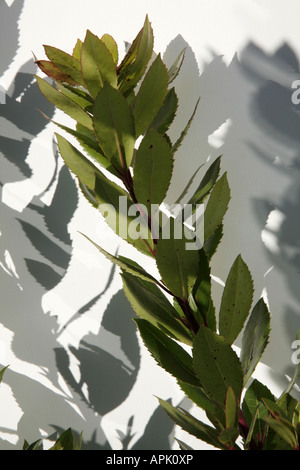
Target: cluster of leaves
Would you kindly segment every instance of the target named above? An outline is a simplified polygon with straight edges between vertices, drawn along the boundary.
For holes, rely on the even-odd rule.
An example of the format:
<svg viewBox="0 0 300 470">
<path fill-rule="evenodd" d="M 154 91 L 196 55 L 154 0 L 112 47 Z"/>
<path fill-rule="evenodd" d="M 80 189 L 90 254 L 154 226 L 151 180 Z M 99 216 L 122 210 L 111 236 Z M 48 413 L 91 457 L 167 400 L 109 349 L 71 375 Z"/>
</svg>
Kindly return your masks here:
<svg viewBox="0 0 300 470">
<path fill-rule="evenodd" d="M 71 428 L 69 428 L 64 431 L 56 438 L 54 444 L 47 450 L 81 450 L 82 442 L 82 433 L 76 441 Z M 30 444 L 25 439 L 24 441 L 22 450 L 43 450 L 43 439 L 39 439 Z M 2 382 L 4 374 L 8 366 L 6 366 L 0 370 L 0 383 Z M 49 439 L 54 440 L 50 435 Z"/>
<path fill-rule="evenodd" d="M 203 245 L 196 250 L 186 250 L 186 243 L 195 237 L 195 226 L 190 227 L 189 234 L 183 219 L 170 217 L 170 237 L 162 237 L 165 221 L 159 206 L 164 200 L 171 181 L 175 155 L 190 127 L 197 108 L 197 102 L 189 121 L 176 142 L 172 142 L 168 133 L 177 111 L 178 101 L 173 82 L 180 70 L 184 55 L 183 50 L 172 66 L 167 68 L 160 56 L 153 53 L 153 31 L 147 16 L 144 25 L 119 63 L 117 42 L 107 33 L 100 38 L 88 31 L 83 42 L 79 38 L 71 55 L 49 45 L 44 48 L 49 60 L 36 61 L 41 70 L 53 80 L 53 84 L 37 76 L 39 88 L 47 99 L 76 122 L 75 129 L 56 123 L 64 131 L 76 139 L 76 146 L 60 134 L 56 134 L 59 151 L 65 163 L 77 179 L 81 191 L 91 204 L 100 210 L 111 228 L 139 251 L 153 259 L 156 264 L 160 279 L 154 277 L 132 259 L 112 255 L 93 242 L 97 249 L 120 268 L 125 293 L 138 317 L 136 323 L 142 339 L 157 363 L 176 378 L 179 385 L 189 399 L 205 412 L 210 424 L 201 422 L 186 411 L 159 399 L 162 407 L 176 424 L 192 435 L 219 449 L 299 449 L 300 421 L 300 403 L 289 394 L 292 386 L 278 398 L 274 397 L 267 387 L 252 376 L 269 340 L 270 326 L 270 315 L 266 304 L 262 298 L 253 306 L 253 282 L 248 268 L 240 254 L 234 261 L 227 277 L 218 313 L 212 298 L 210 263 L 223 235 L 223 221 L 230 199 L 230 192 L 226 172 L 220 176 L 221 156 L 210 163 L 189 202 L 195 210 L 198 204 L 205 204 Z M 139 236 L 130 236 L 130 224 L 137 221 L 120 207 L 121 196 L 139 215 Z M 241 354 L 237 355 L 232 344 L 241 333 L 242 337 Z M 107 203 L 114 207 L 117 215 L 117 224 L 105 209 Z M 180 196 L 187 196 L 191 181 Z M 155 214 L 148 212 L 154 205 L 159 208 Z M 158 224 L 153 232 L 153 216 Z M 181 236 L 174 235 L 178 227 L 181 231 Z M 189 448 L 181 442 L 181 448 Z"/>
<path fill-rule="evenodd" d="M 54 443 L 48 450 L 53 451 L 57 451 L 64 450 L 66 451 L 81 450 L 82 442 L 82 433 L 77 440 L 75 439 L 71 428 L 69 428 L 62 432 L 56 439 Z M 38 440 L 30 444 L 25 440 L 24 441 L 22 450 L 33 451 L 39 450 L 43 450 L 43 439 L 38 439 Z M 50 435 L 49 440 L 52 440 Z"/>
</svg>

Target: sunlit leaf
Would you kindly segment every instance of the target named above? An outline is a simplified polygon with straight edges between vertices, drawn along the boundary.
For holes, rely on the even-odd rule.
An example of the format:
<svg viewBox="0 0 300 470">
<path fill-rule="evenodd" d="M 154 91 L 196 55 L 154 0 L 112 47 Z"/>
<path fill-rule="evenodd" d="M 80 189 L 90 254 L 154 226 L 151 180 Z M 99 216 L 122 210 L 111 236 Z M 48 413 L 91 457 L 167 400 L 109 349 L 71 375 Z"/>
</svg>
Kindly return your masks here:
<svg viewBox="0 0 300 470">
<path fill-rule="evenodd" d="M 131 274 L 124 272 L 122 275 L 124 293 L 138 316 L 148 321 L 161 330 L 172 337 L 180 341 L 190 345 L 192 344 L 192 338 L 190 333 L 186 327 L 181 323 L 180 318 L 175 309 L 158 287 L 153 282 L 147 281 Z"/>
<path fill-rule="evenodd" d="M 181 145 L 191 126 L 197 110 L 200 99 L 198 99 L 195 106 L 192 114 L 185 127 L 181 133 L 180 136 L 175 143 L 172 148 L 172 152 L 173 154 L 178 150 Z"/>
<path fill-rule="evenodd" d="M 103 87 L 105 83 L 109 83 L 113 87 L 117 87 L 117 79 L 116 66 L 111 53 L 103 42 L 95 35 L 88 30 L 86 34 L 85 39 L 82 45 L 81 54 L 81 65 L 82 73 L 86 87 L 94 98 L 95 98 Z"/>
<path fill-rule="evenodd" d="M 76 82 L 70 75 L 69 75 L 63 72 L 50 61 L 44 60 L 39 60 L 35 62 L 38 67 L 39 67 L 41 71 L 54 80 L 60 81 L 61 82 L 65 82 L 75 86 Z"/>
<path fill-rule="evenodd" d="M 232 387 L 230 385 L 229 387 L 226 395 L 225 408 L 226 424 L 226 428 L 236 428 L 239 418 L 239 401 Z"/>
<path fill-rule="evenodd" d="M 198 251 L 199 261 L 199 270 L 197 278 L 191 295 L 194 300 L 198 310 L 197 318 L 199 324 L 204 324 L 213 330 L 216 330 L 216 321 L 215 310 L 211 294 L 211 277 L 210 268 L 206 254 L 203 248 Z"/>
<path fill-rule="evenodd" d="M 171 66 L 168 70 L 169 79 L 169 83 L 172 83 L 178 75 L 182 66 L 184 60 L 186 49 L 187 48 L 184 48 L 177 57 Z"/>
<path fill-rule="evenodd" d="M 81 58 L 81 54 L 82 42 L 80 39 L 77 39 L 75 46 L 74 46 L 72 54 L 74 58 L 80 62 Z"/>
<path fill-rule="evenodd" d="M 127 102 L 120 92 L 116 90 L 107 83 L 104 86 L 100 91 L 95 101 L 94 110 L 94 117 L 93 119 L 95 132 L 102 150 L 106 157 L 119 169 L 124 172 L 130 165 L 132 159 L 135 142 L 135 132 L 134 123 L 131 111 Z"/>
<path fill-rule="evenodd" d="M 74 81 L 76 83 L 80 85 L 84 85 L 83 76 L 82 78 L 80 63 L 75 57 L 55 47 L 47 45 L 44 46 L 45 51 L 50 61 L 58 68 L 64 73 L 70 76 Z"/>
<path fill-rule="evenodd" d="M 180 410 L 174 407 L 166 401 L 159 399 L 159 402 L 161 406 L 171 419 L 181 428 L 188 433 L 192 435 L 214 447 L 224 449 L 224 445 L 218 440 L 218 432 L 212 427 L 200 421 L 195 418 L 189 413 L 181 409 Z"/>
<path fill-rule="evenodd" d="M 127 95 L 137 84 L 142 76 L 152 55 L 154 39 L 153 36 L 153 31 L 147 14 L 143 27 L 137 35 L 117 70 L 119 88 L 122 93 Z"/>
<path fill-rule="evenodd" d="M 221 157 L 218 157 L 209 167 L 201 181 L 193 196 L 189 199 L 189 204 L 202 204 L 206 197 L 209 193 L 213 187 L 219 175 L 220 169 L 220 163 Z"/>
<path fill-rule="evenodd" d="M 221 335 L 231 344 L 234 342 L 241 330 L 245 322 L 250 310 L 252 302 L 254 288 L 253 287 L 253 281 L 248 267 L 240 255 L 236 259 L 231 268 L 226 281 L 221 301 L 219 317 L 219 330 Z"/>
<path fill-rule="evenodd" d="M 170 221 L 170 237 L 159 237 L 156 250 L 156 260 L 157 266 L 163 281 L 173 294 L 182 299 L 188 299 L 190 292 L 191 292 L 196 281 L 199 270 L 199 259 L 197 251 L 186 249 L 187 240 L 184 235 L 181 224 L 177 223 L 171 216 Z M 178 230 L 178 238 L 176 238 L 175 230 Z"/>
<path fill-rule="evenodd" d="M 62 93 L 55 88 L 47 82 L 41 78 L 37 76 L 35 76 L 40 90 L 43 95 L 55 106 L 59 109 L 84 126 L 92 130 L 93 128 L 92 120 L 89 114 L 80 106 L 67 96 Z"/>
<path fill-rule="evenodd" d="M 3 378 L 3 376 L 6 370 L 9 366 L 7 366 L 3 368 L 0 370 L 0 383 L 2 382 Z"/>
<path fill-rule="evenodd" d="M 266 398 L 275 402 L 275 398 L 269 389 L 263 384 L 256 379 L 254 379 L 246 391 L 243 401 L 242 406 L 242 411 L 248 425 L 250 428 L 251 422 L 254 429 L 252 429 L 252 433 L 254 437 L 258 435 L 262 437 L 265 427 L 264 417 L 269 413 L 266 407 L 263 403 L 261 399 Z M 254 416 L 256 421 L 253 423 Z"/>
<path fill-rule="evenodd" d="M 224 338 L 201 324 L 194 341 L 193 353 L 195 370 L 201 384 L 207 393 L 214 399 L 225 405 L 228 387 L 231 387 L 239 399 L 243 386 L 243 374 L 240 362 L 235 352 Z"/>
<path fill-rule="evenodd" d="M 108 34 L 105 34 L 100 38 L 103 43 L 104 43 L 111 54 L 116 65 L 117 63 L 118 65 L 118 47 L 116 42 L 112 36 Z"/>
<path fill-rule="evenodd" d="M 143 341 L 151 354 L 159 365 L 176 378 L 184 382 L 194 385 L 198 385 L 198 381 L 193 370 L 192 358 L 176 341 L 165 335 L 162 331 L 146 320 L 142 319 L 135 319 L 138 328 Z"/>
<path fill-rule="evenodd" d="M 134 182 L 134 191 L 138 201 L 146 207 L 149 217 L 151 214 L 151 210 L 154 204 L 160 205 L 163 201 L 165 197 L 171 180 L 173 168 L 173 159 L 171 154 L 169 145 L 161 135 L 152 129 L 145 135 L 135 155 L 133 184 Z"/>
<path fill-rule="evenodd" d="M 243 334 L 240 358 L 244 373 L 244 383 L 246 384 L 252 374 L 264 351 L 268 343 L 270 331 L 270 314 L 267 306 L 262 297 L 254 307 Z"/>
<path fill-rule="evenodd" d="M 140 266 L 136 263 L 129 259 L 122 257 L 117 257 L 111 254 L 105 250 L 100 246 L 89 238 L 86 235 L 82 234 L 86 239 L 96 247 L 98 251 L 102 254 L 108 259 L 118 266 L 123 270 L 148 281 L 155 283 L 157 283 L 157 280 Z"/>
<path fill-rule="evenodd" d="M 161 107 L 150 125 L 150 127 L 156 130 L 163 135 L 168 130 L 174 119 L 177 111 L 178 103 L 178 99 L 174 88 L 171 88 L 167 93 L 163 103 Z"/>
<path fill-rule="evenodd" d="M 226 171 L 218 181 L 217 181 L 212 190 L 209 198 L 207 204 L 204 214 L 204 240 L 206 240 L 215 233 L 218 227 L 222 224 L 224 216 L 227 210 L 230 199 L 230 191 L 227 178 L 227 174 Z"/>
<path fill-rule="evenodd" d="M 75 147 L 63 137 L 59 134 L 55 134 L 57 141 L 60 154 L 68 167 L 71 171 L 78 179 L 81 182 L 91 189 L 94 189 L 96 180 L 96 175 L 99 171 L 96 166 L 92 163 Z"/>
<path fill-rule="evenodd" d="M 141 84 L 133 105 L 133 115 L 135 123 L 136 137 L 138 137 L 145 132 L 157 114 L 161 107 L 166 96 L 168 83 L 168 75 L 167 70 L 159 54 L 148 70 Z"/>
<path fill-rule="evenodd" d="M 148 221 L 141 215 L 136 217 L 136 212 L 139 212 L 137 207 L 133 203 L 125 190 L 115 183 L 99 172 L 96 179 L 94 191 L 95 191 L 95 197 L 99 204 L 98 209 L 101 212 L 107 223 L 116 234 L 134 246 L 139 250 L 145 252 L 149 252 L 148 247 L 153 248 L 153 240 L 148 225 Z M 135 213 L 131 215 L 132 211 Z"/>
</svg>

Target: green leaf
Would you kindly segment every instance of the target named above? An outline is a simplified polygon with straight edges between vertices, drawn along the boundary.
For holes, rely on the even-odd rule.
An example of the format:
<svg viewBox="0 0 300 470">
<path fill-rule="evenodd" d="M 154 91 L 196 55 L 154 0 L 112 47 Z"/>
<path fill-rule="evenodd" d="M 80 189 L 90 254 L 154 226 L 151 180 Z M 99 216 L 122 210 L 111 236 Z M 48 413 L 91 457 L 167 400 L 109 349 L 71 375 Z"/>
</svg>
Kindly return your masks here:
<svg viewBox="0 0 300 470">
<path fill-rule="evenodd" d="M 56 442 L 56 444 L 60 444 L 64 451 L 65 450 L 74 450 L 74 446 L 75 442 L 74 441 L 74 437 L 71 428 L 68 428 L 67 430 L 62 433 L 59 437 Z"/>
<path fill-rule="evenodd" d="M 224 445 L 218 440 L 218 433 L 215 429 L 208 425 L 196 419 L 192 416 L 188 412 L 181 409 L 176 408 L 166 401 L 159 399 L 159 403 L 163 409 L 173 421 L 185 431 L 203 441 L 214 447 L 224 449 Z"/>
<path fill-rule="evenodd" d="M 264 351 L 268 343 L 270 331 L 270 313 L 263 299 L 261 298 L 254 307 L 243 334 L 240 358 L 244 373 L 244 384 L 246 384 L 252 374 Z"/>
<path fill-rule="evenodd" d="M 94 191 L 89 188 L 81 182 L 79 182 L 79 188 L 81 191 L 83 195 L 92 206 L 97 209 L 98 207 L 98 203 L 95 197 L 95 195 Z"/>
<path fill-rule="evenodd" d="M 37 76 L 35 76 L 40 90 L 43 95 L 55 106 L 59 109 L 84 126 L 91 130 L 93 129 L 92 120 L 89 114 L 80 106 L 67 96 L 62 93 L 48 83 L 44 80 Z"/>
<path fill-rule="evenodd" d="M 225 408 L 226 424 L 226 428 L 236 428 L 238 423 L 239 417 L 239 401 L 232 387 L 230 385 L 229 387 L 226 395 Z"/>
<path fill-rule="evenodd" d="M 92 107 L 93 101 L 89 95 L 81 89 L 73 87 L 72 86 L 67 84 L 63 85 L 61 83 L 57 82 L 56 81 L 56 86 L 58 90 L 62 92 L 63 94 L 71 99 L 86 111 L 91 112 L 92 111 Z"/>
<path fill-rule="evenodd" d="M 160 109 L 150 125 L 150 129 L 151 127 L 161 134 L 164 134 L 169 128 L 173 121 L 175 117 L 178 105 L 178 99 L 176 94 L 174 88 L 171 88 L 167 93 L 163 103 Z"/>
<path fill-rule="evenodd" d="M 31 451 L 35 451 L 40 449 L 40 444 L 41 446 L 42 441 L 43 440 L 39 439 L 30 444 L 29 444 L 25 439 L 23 445 L 22 450 Z"/>
<path fill-rule="evenodd" d="M 292 423 L 294 418 L 295 418 L 295 412 L 297 415 L 297 410 L 300 406 L 300 402 L 299 402 L 293 397 L 288 393 L 284 393 L 277 401 L 277 405 L 281 408 L 284 413 L 289 421 Z"/>
<path fill-rule="evenodd" d="M 72 79 L 71 76 L 63 72 L 50 61 L 44 60 L 39 60 L 34 62 L 36 63 L 36 64 L 44 74 L 56 81 L 64 82 L 69 84 L 74 85 L 76 84 L 75 80 Z"/>
<path fill-rule="evenodd" d="M 219 432 L 223 431 L 226 427 L 226 422 L 225 409 L 224 404 L 221 404 L 217 402 L 215 402 L 215 406 L 213 412 L 209 410 L 210 411 L 206 411 L 206 413 L 207 417 L 214 426 Z"/>
<path fill-rule="evenodd" d="M 236 259 L 231 268 L 226 281 L 221 301 L 219 317 L 219 330 L 221 335 L 231 344 L 232 344 L 240 332 L 249 313 L 251 307 L 253 295 L 253 281 L 249 269 L 239 254 Z"/>
<path fill-rule="evenodd" d="M 225 172 L 222 176 L 216 183 L 212 189 L 211 194 L 208 200 L 204 215 L 204 240 L 207 240 L 210 236 L 214 234 L 218 227 L 222 224 L 223 218 L 227 210 L 230 198 L 230 191 L 227 178 L 227 173 Z"/>
<path fill-rule="evenodd" d="M 205 240 L 203 244 L 203 248 L 208 258 L 209 261 L 215 253 L 223 235 L 223 224 L 220 224 L 212 234 Z"/>
<path fill-rule="evenodd" d="M 186 245 L 187 241 L 182 230 L 182 226 L 171 217 L 169 220 L 170 224 L 170 238 L 159 238 L 156 250 L 156 260 L 157 266 L 163 281 L 172 293 L 179 298 L 187 300 L 191 291 L 196 281 L 199 270 L 199 261 L 198 252 L 186 249 Z M 177 232 L 178 229 L 178 238 L 175 238 L 175 231 Z"/>
<path fill-rule="evenodd" d="M 151 354 L 158 364 L 168 372 L 179 380 L 195 386 L 200 385 L 195 375 L 193 368 L 192 357 L 175 341 L 167 336 L 160 330 L 154 326 L 149 321 L 142 319 L 135 319 L 138 328 L 143 341 Z"/>
<path fill-rule="evenodd" d="M 219 156 L 209 167 L 200 183 L 200 184 L 194 194 L 189 201 L 189 204 L 202 204 L 205 199 L 213 187 L 219 175 L 220 170 L 220 166 L 221 156 Z"/>
<path fill-rule="evenodd" d="M 226 446 L 228 448 L 233 448 L 237 439 L 239 435 L 239 431 L 235 428 L 226 428 L 220 433 L 219 438 L 220 442 Z"/>
<path fill-rule="evenodd" d="M 134 246 L 139 250 L 149 253 L 149 247 L 153 248 L 153 240 L 148 225 L 148 220 L 143 217 L 143 215 L 135 216 L 139 211 L 137 206 L 131 201 L 126 191 L 115 183 L 99 172 L 97 176 L 94 189 L 95 193 L 95 197 L 99 205 L 98 209 L 101 212 L 107 223 L 116 234 Z"/>
<path fill-rule="evenodd" d="M 169 79 L 169 83 L 172 83 L 174 79 L 178 76 L 179 73 L 184 60 L 186 49 L 185 47 L 177 57 L 172 65 L 168 70 Z"/>
<path fill-rule="evenodd" d="M 198 99 L 195 106 L 192 114 L 189 120 L 184 129 L 181 133 L 180 136 L 175 143 L 172 148 L 172 153 L 174 154 L 178 149 L 181 145 L 190 128 L 196 113 L 200 99 Z"/>
<path fill-rule="evenodd" d="M 286 443 L 294 449 L 296 450 L 298 447 L 298 439 L 297 435 L 296 430 L 294 430 L 289 426 L 287 422 L 280 419 L 276 419 L 271 416 L 266 416 L 265 419 L 266 423 L 274 430 L 276 434 L 282 438 Z"/>
<path fill-rule="evenodd" d="M 61 445 L 60 441 L 57 441 L 50 449 L 49 447 L 49 451 L 60 451 L 64 450 L 62 444 Z"/>
<path fill-rule="evenodd" d="M 211 292 L 211 283 L 210 268 L 206 254 L 203 248 L 198 251 L 199 261 L 199 270 L 197 278 L 193 289 L 192 296 L 196 304 L 198 311 L 196 314 L 199 325 L 203 323 L 211 329 L 216 331 L 216 321 L 215 310 L 212 299 Z"/>
<path fill-rule="evenodd" d="M 217 334 L 205 326 L 200 325 L 199 330 L 195 338 L 193 350 L 194 366 L 196 373 L 202 386 L 209 396 L 225 405 L 228 387 L 232 387 L 237 397 L 240 397 L 243 386 L 243 374 L 240 362 L 235 352 L 223 337 Z"/>
<path fill-rule="evenodd" d="M 116 42 L 112 36 L 108 34 L 105 34 L 100 38 L 103 43 L 104 43 L 111 54 L 116 65 L 118 64 L 118 47 Z"/>
<path fill-rule="evenodd" d="M 98 143 L 93 134 L 90 130 L 78 123 L 75 130 L 56 122 L 52 120 L 49 120 L 54 124 L 63 130 L 76 138 L 78 142 L 81 146 L 92 159 L 101 166 L 116 176 L 121 177 L 117 170 L 113 167 L 109 161 L 102 153 Z"/>
<path fill-rule="evenodd" d="M 194 173 L 191 177 L 181 193 L 175 202 L 175 204 L 179 204 L 187 194 L 189 190 L 195 179 L 195 178 L 199 171 L 203 166 L 203 164 L 201 164 Z"/>
<path fill-rule="evenodd" d="M 192 338 L 190 333 L 188 330 L 182 323 L 179 316 L 174 308 L 158 287 L 152 282 L 147 281 L 131 274 L 124 272 L 122 275 L 124 292 L 132 307 L 138 316 L 148 321 L 156 327 L 160 329 L 165 333 L 178 340 L 189 345 L 192 345 Z"/>
<path fill-rule="evenodd" d="M 162 106 L 167 92 L 168 80 L 168 75 L 167 70 L 159 54 L 150 67 L 145 76 L 140 87 L 135 99 L 133 107 L 133 114 L 135 123 L 136 137 L 144 134 Z"/>
<path fill-rule="evenodd" d="M 139 203 L 144 205 L 147 210 L 148 216 L 151 216 L 152 205 L 156 204 L 160 205 L 163 201 L 166 195 L 172 175 L 173 167 L 173 160 L 168 143 L 159 133 L 151 129 L 144 137 L 135 155 L 133 183 L 134 185 L 134 192 Z"/>
<path fill-rule="evenodd" d="M 297 431 L 295 427 L 289 422 L 287 417 L 278 405 L 272 401 L 267 399 L 262 399 L 270 414 L 264 418 L 265 422 L 289 445 L 296 450 L 298 447 L 298 440 Z"/>
<path fill-rule="evenodd" d="M 288 444 L 285 439 L 284 439 L 269 426 L 268 426 L 266 422 L 265 425 L 269 427 L 268 428 L 267 433 L 264 439 L 262 447 L 262 450 L 275 451 L 273 450 L 280 451 L 294 451 L 293 447 Z"/>
<path fill-rule="evenodd" d="M 81 54 L 82 42 L 80 39 L 77 39 L 75 46 L 74 46 L 72 54 L 74 58 L 80 62 L 81 58 Z"/>
<path fill-rule="evenodd" d="M 106 157 L 121 171 L 125 171 L 130 165 L 133 155 L 135 140 L 135 132 L 134 123 L 131 111 L 127 102 L 120 92 L 111 87 L 108 83 L 105 83 L 103 88 L 100 91 L 95 101 L 94 110 L 94 129 L 101 148 Z"/>
<path fill-rule="evenodd" d="M 257 435 L 262 436 L 264 431 L 265 425 L 264 418 L 268 413 L 266 406 L 262 403 L 262 398 L 267 398 L 267 399 L 275 401 L 275 399 L 272 394 L 270 390 L 263 384 L 256 379 L 254 379 L 251 384 L 246 391 L 243 401 L 242 406 L 242 411 L 249 428 L 255 416 L 255 420 L 253 434 L 254 438 Z"/>
<path fill-rule="evenodd" d="M 9 366 L 7 366 L 3 368 L 0 370 L 0 384 L 2 382 L 4 373 L 5 371 Z"/>
<path fill-rule="evenodd" d="M 90 242 L 108 259 L 118 266 L 124 271 L 128 272 L 134 275 L 151 282 L 155 283 L 159 282 L 155 278 L 146 272 L 142 267 L 138 265 L 130 259 L 123 257 L 117 257 L 111 254 L 94 242 L 88 237 L 86 235 L 82 234 L 86 239 Z"/>
<path fill-rule="evenodd" d="M 52 63 L 59 69 L 64 73 L 68 75 L 73 79 L 75 83 L 84 86 L 83 76 L 82 78 L 81 71 L 80 62 L 73 56 L 59 49 L 45 44 L 44 48 L 47 56 Z"/>
<path fill-rule="evenodd" d="M 290 393 L 294 387 L 298 378 L 300 371 L 300 363 L 298 363 L 295 368 L 294 374 L 286 388 L 282 393 L 281 397 L 278 400 L 278 401 L 286 395 Z M 298 338 L 299 336 L 299 331 L 297 336 Z"/>
<path fill-rule="evenodd" d="M 124 93 L 128 94 L 136 86 L 143 74 L 152 55 L 154 41 L 152 28 L 147 14 L 143 27 L 134 40 L 129 50 L 122 61 L 117 70 L 119 89 L 124 95 Z"/>
<path fill-rule="evenodd" d="M 74 173 L 78 180 L 91 189 L 94 189 L 96 181 L 96 175 L 99 171 L 81 152 L 63 137 L 56 133 L 55 135 L 57 140 L 58 148 L 61 156 L 68 167 L 72 173 Z"/>
<path fill-rule="evenodd" d="M 190 447 L 190 446 L 179 439 L 175 438 L 174 438 L 175 440 L 178 444 L 180 448 L 180 450 L 194 450 L 194 449 Z"/>
<path fill-rule="evenodd" d="M 77 139 L 81 146 L 92 158 L 96 162 L 111 173 L 119 178 L 120 178 L 120 173 L 109 161 L 103 154 L 98 142 L 93 132 L 81 125 L 77 123 L 76 128 L 76 133 L 73 134 Z"/>
<path fill-rule="evenodd" d="M 298 427 L 298 431 L 300 431 L 299 427 L 300 423 L 300 401 L 298 401 L 296 407 L 295 405 L 294 412 L 292 417 L 292 421 L 293 425 Z M 300 434 L 299 435 L 300 437 Z"/>
<path fill-rule="evenodd" d="M 244 441 L 244 450 L 248 450 L 249 449 L 252 442 L 252 441 L 256 442 L 255 441 L 253 434 L 255 429 L 256 422 L 258 418 L 259 411 L 262 405 L 258 405 L 252 417 L 252 419 L 248 428 L 248 432 Z"/>
<path fill-rule="evenodd" d="M 213 413 L 214 415 L 215 411 L 215 403 L 212 399 L 208 397 L 204 391 L 198 386 L 198 387 L 188 384 L 185 382 L 178 381 L 178 385 L 179 385 L 181 389 L 190 400 L 199 407 L 207 412 Z"/>
<path fill-rule="evenodd" d="M 81 67 L 84 80 L 86 86 L 94 99 L 107 81 L 115 89 L 117 86 L 117 79 L 116 66 L 112 54 L 104 43 L 95 35 L 88 30 L 86 33 L 85 39 L 82 46 L 81 55 Z"/>
<path fill-rule="evenodd" d="M 288 420 L 288 417 L 284 410 L 278 403 L 278 401 L 274 402 L 273 398 L 270 399 L 266 397 L 265 397 L 261 399 L 263 400 L 262 401 L 267 408 L 272 417 L 277 418 Z"/>
<path fill-rule="evenodd" d="M 74 444 L 74 449 L 72 450 L 81 450 L 82 446 L 82 443 L 83 433 L 81 432 L 77 440 Z"/>
</svg>

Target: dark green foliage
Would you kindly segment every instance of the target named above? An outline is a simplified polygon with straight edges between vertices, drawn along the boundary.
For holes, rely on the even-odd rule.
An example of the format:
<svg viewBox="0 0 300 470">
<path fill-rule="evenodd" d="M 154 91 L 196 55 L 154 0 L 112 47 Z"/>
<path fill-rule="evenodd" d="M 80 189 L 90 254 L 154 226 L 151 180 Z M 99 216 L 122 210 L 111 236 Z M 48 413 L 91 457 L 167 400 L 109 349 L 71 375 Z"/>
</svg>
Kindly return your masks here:
<svg viewBox="0 0 300 470">
<path fill-rule="evenodd" d="M 48 450 L 53 451 L 59 451 L 63 450 L 66 451 L 81 450 L 82 442 L 82 433 L 76 441 L 71 428 L 66 429 L 68 430 L 62 432 L 57 438 L 55 442 Z M 44 440 L 40 439 L 30 444 L 25 440 L 24 441 L 22 450 L 32 451 L 33 450 L 43 450 L 43 441 Z"/>
<path fill-rule="evenodd" d="M 229 271 L 218 312 L 212 299 L 211 262 L 222 239 L 226 214 L 231 196 L 226 172 L 221 172 L 221 156 L 209 164 L 201 162 L 177 202 L 187 195 L 192 216 L 200 203 L 204 205 L 204 233 L 200 244 L 195 220 L 187 225 L 189 219 L 182 217 L 184 210 L 167 217 L 161 209 L 172 179 L 174 156 L 191 126 L 199 105 L 198 100 L 185 127 L 176 142 L 171 141 L 168 131 L 176 116 L 178 104 L 175 81 L 183 62 L 184 50 L 168 70 L 160 55 L 153 54 L 153 32 L 147 16 L 144 25 L 132 43 L 130 49 L 120 63 L 117 44 L 108 33 L 99 38 L 88 30 L 83 41 L 78 39 L 71 55 L 50 46 L 44 47 L 49 60 L 36 61 L 41 70 L 54 80 L 55 87 L 37 76 L 40 91 L 58 108 L 75 120 L 74 130 L 57 123 L 62 130 L 76 139 L 79 149 L 57 134 L 58 147 L 64 161 L 76 178 L 83 195 L 98 209 L 111 229 L 154 262 L 158 273 L 156 278 L 131 259 L 112 255 L 90 240 L 99 251 L 119 267 L 123 281 L 124 292 L 137 315 L 136 324 L 146 347 L 159 365 L 176 378 L 179 387 L 194 404 L 204 410 L 211 425 L 199 421 L 186 411 L 161 400 L 161 406 L 175 423 L 194 436 L 221 450 L 256 450 L 299 449 L 300 405 L 290 394 L 298 373 L 298 366 L 293 381 L 279 399 L 275 398 L 265 385 L 251 378 L 269 340 L 270 314 L 262 297 L 253 307 L 254 288 L 250 271 L 241 255 L 237 256 Z M 71 448 L 75 445 L 70 432 L 66 432 L 56 445 Z M 240 356 L 235 352 L 234 341 L 243 333 Z M 193 194 L 188 194 L 197 176 L 199 182 Z M 179 441 L 181 449 L 191 448 Z M 125 212 L 130 205 L 132 213 Z"/>
</svg>

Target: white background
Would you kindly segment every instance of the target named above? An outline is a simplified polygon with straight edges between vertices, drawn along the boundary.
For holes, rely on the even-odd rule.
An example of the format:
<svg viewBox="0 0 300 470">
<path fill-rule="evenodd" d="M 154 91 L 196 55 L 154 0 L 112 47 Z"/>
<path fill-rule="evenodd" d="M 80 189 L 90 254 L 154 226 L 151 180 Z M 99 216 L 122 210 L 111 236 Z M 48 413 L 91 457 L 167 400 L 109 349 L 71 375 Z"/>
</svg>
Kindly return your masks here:
<svg viewBox="0 0 300 470">
<path fill-rule="evenodd" d="M 156 53 L 160 52 L 168 65 L 184 47 L 188 49 L 180 76 L 174 82 L 179 99 L 179 110 L 169 136 L 175 140 L 191 115 L 196 100 L 201 97 L 199 109 L 189 134 L 176 157 L 174 177 L 167 201 L 180 193 L 194 171 L 208 159 L 222 154 L 222 171 L 227 171 L 232 197 L 225 221 L 225 235 L 213 265 L 215 299 L 218 304 L 226 276 L 237 254 L 241 253 L 252 273 L 256 289 L 255 300 L 263 294 L 268 301 L 272 316 L 271 341 L 263 357 L 264 365 L 257 372 L 276 394 L 282 390 L 293 371 L 292 344 L 300 324 L 299 300 L 300 244 L 299 218 L 300 106 L 291 102 L 291 83 L 299 77 L 299 2 L 274 0 L 149 1 L 135 0 L 108 2 L 93 0 L 70 0 L 46 2 L 35 0 L 1 1 L 0 86 L 7 92 L 5 102 L 0 107 L 1 197 L 1 235 L 0 256 L 1 266 L 0 364 L 10 365 L 0 389 L 0 435 L 2 448 L 20 448 L 24 438 L 30 441 L 54 431 L 56 426 L 63 428 L 71 426 L 78 432 L 83 430 L 85 439 L 92 448 L 122 448 L 119 431 L 126 433 L 128 421 L 133 417 L 129 447 L 136 445 L 158 449 L 168 445 L 175 446 L 168 421 L 158 409 L 156 396 L 172 400 L 176 406 L 183 398 L 174 380 L 158 368 L 137 337 L 133 322 L 127 328 L 124 314 L 130 323 L 131 312 L 122 294 L 119 273 L 77 233 L 83 232 L 106 249 L 135 257 L 150 269 L 154 268 L 106 229 L 100 218 L 81 196 L 59 160 L 57 169 L 52 142 L 56 128 L 35 111 L 37 97 L 28 75 L 36 72 L 32 57 L 44 58 L 43 43 L 71 52 L 78 37 L 83 39 L 87 28 L 99 36 L 109 32 L 117 41 L 121 58 L 125 50 L 124 41 L 131 42 L 142 26 L 147 13 L 154 31 Z M 71 123 L 61 112 L 55 112 L 55 120 L 64 123 Z M 177 435 L 201 449 L 200 445 L 176 430 Z M 70 359 L 70 368 L 63 361 Z"/>
</svg>

